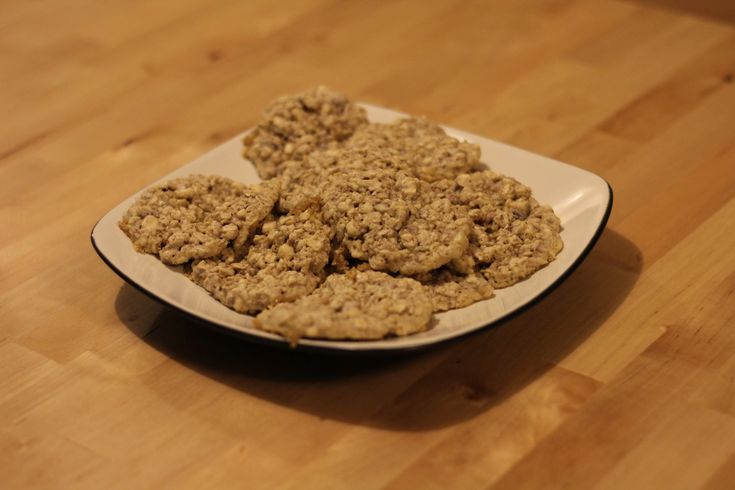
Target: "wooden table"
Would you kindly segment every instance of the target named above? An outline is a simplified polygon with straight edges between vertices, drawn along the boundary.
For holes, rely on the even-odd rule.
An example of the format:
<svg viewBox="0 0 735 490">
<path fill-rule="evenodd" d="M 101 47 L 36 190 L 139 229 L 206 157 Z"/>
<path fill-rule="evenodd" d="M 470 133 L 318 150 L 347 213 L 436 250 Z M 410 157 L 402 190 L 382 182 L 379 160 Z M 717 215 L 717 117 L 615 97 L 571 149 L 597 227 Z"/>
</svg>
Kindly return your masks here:
<svg viewBox="0 0 735 490">
<path fill-rule="evenodd" d="M 0 109 L 1 246 L 0 251 L 0 483 L 3 488 L 442 488 L 734 488 L 735 462 L 735 25 L 653 5 L 606 0 L 452 2 L 409 0 L 399 2 L 138 0 L 112 2 L 39 0 L 0 4 Z M 301 90 L 321 82 L 358 99 L 418 114 L 583 167 L 604 176 L 615 190 L 615 207 L 607 230 L 587 260 L 563 285 L 531 310 L 496 328 L 423 353 L 387 359 L 318 357 L 261 347 L 209 331 L 164 308 L 124 283 L 93 252 L 88 236 L 94 222 L 124 197 L 254 123 L 264 104 L 277 95 Z"/>
</svg>

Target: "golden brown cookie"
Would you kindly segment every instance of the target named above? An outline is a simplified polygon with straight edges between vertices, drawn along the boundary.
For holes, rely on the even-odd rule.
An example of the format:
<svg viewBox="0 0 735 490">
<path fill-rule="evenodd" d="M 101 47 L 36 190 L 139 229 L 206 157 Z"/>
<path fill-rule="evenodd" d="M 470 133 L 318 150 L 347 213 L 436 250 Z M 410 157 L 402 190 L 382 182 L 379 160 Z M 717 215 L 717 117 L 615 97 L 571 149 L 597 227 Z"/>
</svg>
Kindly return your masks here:
<svg viewBox="0 0 735 490">
<path fill-rule="evenodd" d="M 465 206 L 474 224 L 470 236 L 469 254 L 452 262 L 455 269 L 465 272 L 475 268 L 496 288 L 507 287 L 526 278 L 553 260 L 562 248 L 560 220 L 549 206 L 541 206 L 531 195 L 530 189 L 514 179 L 488 170 L 459 176 L 454 180 L 434 183 L 434 188 L 444 193 L 456 204 Z"/>
<path fill-rule="evenodd" d="M 471 223 L 464 208 L 452 204 L 449 199 L 434 191 L 428 183 L 399 171 L 395 172 L 383 169 L 359 170 L 332 176 L 323 194 L 324 201 L 322 211 L 324 219 L 334 230 L 336 243 L 343 244 L 352 258 L 368 262 L 373 269 L 411 275 L 433 270 L 462 255 L 467 249 Z"/>
<path fill-rule="evenodd" d="M 312 293 L 293 303 L 282 303 L 259 314 L 255 323 L 256 327 L 266 331 L 277 333 L 293 340 L 303 337 L 338 339 L 380 339 L 390 335 L 403 336 L 422 331 L 428 328 L 432 313 L 432 306 L 429 298 L 420 283 L 410 278 L 396 278 L 384 273 L 372 271 L 363 272 L 352 270 L 345 274 L 331 274 L 322 285 Z"/>
<path fill-rule="evenodd" d="M 146 190 L 123 216 L 119 226 L 132 241 L 137 251 L 155 254 L 166 264 L 177 265 L 196 259 L 216 257 L 231 248 L 240 253 L 255 228 L 270 212 L 278 198 L 279 187 L 276 182 L 248 185 L 217 176 L 193 175 L 185 178 L 174 179 Z"/>
<path fill-rule="evenodd" d="M 262 120 L 255 129 L 244 137 L 244 156 L 254 164 L 261 178 L 266 179 L 279 175 L 285 162 L 300 161 L 313 151 L 345 140 L 352 135 L 356 128 L 367 123 L 365 110 L 352 102 L 342 95 L 320 86 L 305 93 L 277 98 L 265 111 Z"/>
<path fill-rule="evenodd" d="M 282 216 L 278 218 L 269 218 L 254 237 L 245 259 L 231 264 L 215 260 L 202 260 L 193 264 L 190 277 L 196 283 L 208 291 L 217 299 L 229 307 L 241 313 L 255 313 L 280 302 L 293 301 L 311 292 L 322 281 L 324 268 L 328 260 L 330 247 L 330 230 L 322 223 L 314 210 L 308 209 L 300 213 Z"/>
<path fill-rule="evenodd" d="M 492 284 L 479 273 L 471 273 L 466 275 L 458 273 L 446 267 L 442 268 L 416 276 L 415 279 L 421 282 L 431 299 L 434 313 L 452 309 L 461 308 L 492 297 L 494 293 Z"/>
</svg>

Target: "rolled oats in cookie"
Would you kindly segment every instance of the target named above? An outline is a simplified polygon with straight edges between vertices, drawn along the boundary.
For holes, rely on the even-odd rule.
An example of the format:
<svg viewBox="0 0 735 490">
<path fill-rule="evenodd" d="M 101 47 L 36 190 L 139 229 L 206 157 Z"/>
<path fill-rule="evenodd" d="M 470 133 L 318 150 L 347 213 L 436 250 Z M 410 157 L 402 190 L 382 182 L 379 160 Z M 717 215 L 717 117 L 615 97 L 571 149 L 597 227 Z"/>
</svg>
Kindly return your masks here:
<svg viewBox="0 0 735 490">
<path fill-rule="evenodd" d="M 561 227 L 560 220 L 549 206 L 541 206 L 536 204 L 529 215 L 524 219 L 514 220 L 508 228 L 504 228 L 490 234 L 484 248 L 484 255 L 492 255 L 492 261 L 485 267 L 481 267 L 481 273 L 497 288 L 508 287 L 526 278 L 552 261 L 564 246 L 560 235 Z"/>
<path fill-rule="evenodd" d="M 244 139 L 244 156 L 254 164 L 261 178 L 266 179 L 279 175 L 285 162 L 300 161 L 315 150 L 339 143 L 349 138 L 358 127 L 367 123 L 365 110 L 347 99 L 343 95 L 321 86 L 304 93 L 292 96 L 279 97 L 265 110 L 262 120 L 253 131 L 247 134 Z"/>
<path fill-rule="evenodd" d="M 279 206 L 282 211 L 294 210 L 321 198 L 324 188 L 324 184 L 331 175 L 354 171 L 380 169 L 392 172 L 400 171 L 429 182 L 441 179 L 447 179 L 479 168 L 479 146 L 462 142 L 445 134 L 443 128 L 418 118 L 407 118 L 391 124 L 369 124 L 361 126 L 343 145 L 315 151 L 299 160 L 284 163 L 281 173 L 282 192 Z"/>
<path fill-rule="evenodd" d="M 479 301 L 491 298 L 493 294 L 493 287 L 487 279 L 478 273 L 471 273 L 466 275 L 457 273 L 446 267 L 442 268 L 413 277 L 423 285 L 432 302 L 434 313 L 464 307 Z"/>
<path fill-rule="evenodd" d="M 399 171 L 394 172 L 383 169 L 366 170 L 345 172 L 331 177 L 324 192 L 322 212 L 325 222 L 333 227 L 335 243 L 343 244 L 352 258 L 368 262 L 373 269 L 411 275 L 433 270 L 462 255 L 467 249 L 471 223 L 464 208 L 453 204 L 445 197 L 433 191 L 429 184 Z"/>
<path fill-rule="evenodd" d="M 190 278 L 227 306 L 241 313 L 255 313 L 280 302 L 293 301 L 311 292 L 323 279 L 325 266 L 328 260 L 330 248 L 330 230 L 320 220 L 317 212 L 311 208 L 300 213 L 268 218 L 253 238 L 246 257 L 239 262 L 229 263 L 213 260 L 203 260 L 193 264 Z"/>
<path fill-rule="evenodd" d="M 308 294 L 318 286 L 322 279 L 319 275 L 274 267 L 257 270 L 244 261 L 232 263 L 204 259 L 193 264 L 190 279 L 209 292 L 214 298 L 235 311 L 246 314 L 254 314 L 278 303 L 294 301 Z"/>
<path fill-rule="evenodd" d="M 138 200 L 127 210 L 119 224 L 124 233 L 132 240 L 136 251 L 155 254 L 166 264 L 177 265 L 196 259 L 215 257 L 228 251 L 240 252 L 254 229 L 270 212 L 278 198 L 279 186 L 277 182 L 248 185 L 217 176 L 192 175 L 188 177 L 175 179 L 156 186 L 144 192 Z"/>
<path fill-rule="evenodd" d="M 432 317 L 431 301 L 419 282 L 408 278 L 396 278 L 382 272 L 350 270 L 345 274 L 331 274 L 322 285 L 312 293 L 293 303 L 282 303 L 259 314 L 255 323 L 256 327 L 266 331 L 277 333 L 293 340 L 303 337 L 339 339 L 379 339 L 389 336 L 403 336 L 426 330 Z"/>
<path fill-rule="evenodd" d="M 478 145 L 456 139 L 446 134 L 443 128 L 422 118 L 408 117 L 389 124 L 373 123 L 359 127 L 354 134 L 344 145 L 349 148 L 373 151 L 379 148 L 390 151 L 394 166 L 428 182 L 432 182 L 443 179 L 452 179 L 461 174 L 476 171 L 484 167 L 480 161 L 480 149 Z"/>
<path fill-rule="evenodd" d="M 477 268 L 495 288 L 507 287 L 529 276 L 553 260 L 563 246 L 560 221 L 549 206 L 541 206 L 532 196 L 528 187 L 511 178 L 489 171 L 461 175 L 453 181 L 436 182 L 433 187 L 448 195 L 452 202 L 466 207 L 473 222 L 468 256 L 453 261 L 454 268 L 464 271 L 472 267 Z"/>
<path fill-rule="evenodd" d="M 321 274 L 329 257 L 331 229 L 322 222 L 319 211 L 313 208 L 309 208 L 297 213 L 267 218 L 258 232 L 253 238 L 246 259 L 249 264 L 259 270 L 274 267 L 306 273 Z"/>
<path fill-rule="evenodd" d="M 286 163 L 280 177 L 281 185 L 281 197 L 279 203 L 279 209 L 286 211 L 303 208 L 311 203 L 321 201 L 324 194 L 325 189 L 331 180 L 340 179 L 345 173 L 369 170 L 383 170 L 394 174 L 398 171 L 403 171 L 409 175 L 413 175 L 412 167 L 403 156 L 399 154 L 395 148 L 376 145 L 371 147 L 337 147 L 313 152 L 302 161 Z"/>
</svg>

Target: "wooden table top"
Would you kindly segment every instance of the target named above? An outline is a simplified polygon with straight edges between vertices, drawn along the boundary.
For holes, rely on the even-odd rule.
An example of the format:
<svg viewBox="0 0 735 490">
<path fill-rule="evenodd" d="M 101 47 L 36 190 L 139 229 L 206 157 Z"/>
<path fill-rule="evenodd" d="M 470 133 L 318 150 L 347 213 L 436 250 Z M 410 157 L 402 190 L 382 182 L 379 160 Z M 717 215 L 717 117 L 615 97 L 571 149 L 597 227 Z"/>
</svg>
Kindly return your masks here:
<svg viewBox="0 0 735 490">
<path fill-rule="evenodd" d="M 139 0 L 113 2 L 46 0 L 0 4 L 1 93 L 0 172 L 3 230 L 0 248 L 0 472 L 3 488 L 57 487 L 62 488 L 522 488 L 734 488 L 735 459 L 735 25 L 654 5 L 610 0 L 452 2 L 408 0 L 398 2 Z M 92 224 L 123 198 L 253 124 L 268 100 L 323 83 L 354 98 L 416 114 L 574 164 L 603 176 L 616 191 L 609 227 L 587 260 L 563 285 L 527 312 L 495 328 L 427 352 L 387 359 L 319 357 L 261 347 L 208 330 L 162 307 L 123 282 L 96 256 L 88 240 Z"/>
</svg>

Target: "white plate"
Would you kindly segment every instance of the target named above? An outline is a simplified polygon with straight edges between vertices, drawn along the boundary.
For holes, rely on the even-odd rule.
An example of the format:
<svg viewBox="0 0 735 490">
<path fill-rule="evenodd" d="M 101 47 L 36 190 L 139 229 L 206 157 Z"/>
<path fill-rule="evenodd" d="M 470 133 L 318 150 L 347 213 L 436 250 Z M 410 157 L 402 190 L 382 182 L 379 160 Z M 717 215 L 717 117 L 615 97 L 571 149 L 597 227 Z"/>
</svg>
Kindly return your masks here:
<svg viewBox="0 0 735 490">
<path fill-rule="evenodd" d="M 494 297 L 461 309 L 438 314 L 435 326 L 428 331 L 406 337 L 372 341 L 342 341 L 302 339 L 298 347 L 347 351 L 388 351 L 414 349 L 457 337 L 493 324 L 530 305 L 563 281 L 584 258 L 603 230 L 612 206 L 612 192 L 606 181 L 592 173 L 548 158 L 452 128 L 445 128 L 450 135 L 478 144 L 482 151 L 482 158 L 493 170 L 514 177 L 531 188 L 538 201 L 552 206 L 562 222 L 564 247 L 556 260 L 526 280 L 508 288 L 497 290 Z M 92 230 L 92 242 L 100 257 L 126 281 L 159 301 L 208 324 L 244 334 L 253 339 L 287 345 L 286 341 L 281 337 L 252 328 L 253 317 L 234 312 L 217 301 L 175 269 L 166 266 L 152 256 L 135 252 L 131 243 L 117 225 L 124 212 L 140 194 L 142 190 L 121 203 L 105 215 Z M 241 135 L 226 142 L 161 179 L 161 181 L 196 173 L 221 175 L 247 183 L 260 181 L 253 166 L 241 157 Z M 406 114 L 364 104 L 371 122 L 389 122 Z"/>
</svg>

